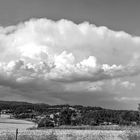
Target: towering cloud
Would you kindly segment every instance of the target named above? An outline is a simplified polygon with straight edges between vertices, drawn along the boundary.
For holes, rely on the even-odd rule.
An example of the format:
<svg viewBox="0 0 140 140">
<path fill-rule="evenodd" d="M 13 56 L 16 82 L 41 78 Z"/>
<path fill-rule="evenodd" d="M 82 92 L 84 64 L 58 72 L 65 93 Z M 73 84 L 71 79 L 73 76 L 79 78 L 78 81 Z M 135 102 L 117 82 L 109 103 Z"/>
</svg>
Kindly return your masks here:
<svg viewBox="0 0 140 140">
<path fill-rule="evenodd" d="M 32 91 L 36 90 L 41 93 L 43 92 L 43 97 L 46 91 L 46 96 L 53 98 L 62 99 L 65 95 L 69 96 L 70 88 L 73 94 L 77 94 L 82 91 L 77 88 L 81 88 L 83 92 L 88 93 L 99 91 L 104 87 L 104 81 L 114 79 L 120 78 L 133 77 L 140 74 L 139 55 L 140 57 L 140 37 L 133 36 L 123 31 L 113 31 L 105 27 L 98 27 L 95 25 L 84 22 L 80 24 L 76 24 L 71 21 L 66 20 L 54 21 L 46 19 L 32 19 L 14 26 L 4 27 L 0 27 L 0 85 L 4 88 L 9 87 L 12 91 L 12 89 L 16 89 L 23 93 L 23 95 L 28 96 Z M 129 86 L 129 81 L 122 83 L 123 87 Z M 25 89 L 26 93 L 22 92 L 24 91 Z M 36 95 L 37 98 L 37 92 Z"/>
</svg>

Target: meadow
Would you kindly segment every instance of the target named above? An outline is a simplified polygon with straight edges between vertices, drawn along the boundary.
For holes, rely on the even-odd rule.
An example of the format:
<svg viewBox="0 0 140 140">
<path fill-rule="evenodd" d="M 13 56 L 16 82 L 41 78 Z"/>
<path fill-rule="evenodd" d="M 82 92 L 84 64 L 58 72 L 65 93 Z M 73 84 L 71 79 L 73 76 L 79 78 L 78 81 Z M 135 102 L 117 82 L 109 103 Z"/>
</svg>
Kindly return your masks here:
<svg viewBox="0 0 140 140">
<path fill-rule="evenodd" d="M 0 120 L 0 132 L 4 130 L 6 131 L 10 131 L 14 130 L 18 128 L 20 130 L 26 130 L 28 128 L 33 127 L 36 125 L 34 123 L 29 121 L 17 119 L 10 119 L 9 115 L 1 115 Z"/>
<path fill-rule="evenodd" d="M 128 129 L 123 127 L 122 129 L 114 127 L 104 127 L 106 126 L 95 127 L 95 129 L 89 130 L 78 130 L 78 128 L 74 129 L 73 128 L 71 129 L 68 127 L 67 129 L 64 127 L 60 129 L 28 129 L 35 127 L 35 124 L 31 122 L 23 120 L 13 119 L 9 119 L 9 117 L 7 116 L 2 116 L 0 119 L 0 140 L 16 140 L 16 130 L 18 127 L 18 140 L 140 140 L 140 133 L 139 128 L 135 129 L 134 128 L 130 128 Z"/>
<path fill-rule="evenodd" d="M 18 136 L 18 140 L 121 140 L 123 139 L 119 136 L 123 135 L 123 132 L 121 131 L 109 131 L 101 130 L 103 131 L 97 130 L 68 130 L 60 129 L 62 130 L 56 129 L 58 130 L 49 129 L 47 130 L 29 130 L 19 131 Z M 14 131 L 3 131 L 2 133 L 1 131 L 0 138 L 2 140 L 15 140 L 15 135 Z"/>
<path fill-rule="evenodd" d="M 140 131 L 138 130 L 129 129 L 127 130 L 85 130 L 67 129 L 39 129 L 41 130 L 36 129 L 32 130 L 24 129 L 19 129 L 18 134 L 18 140 L 140 140 Z M 16 129 L 12 128 L 13 129 L 9 129 L 1 128 L 0 133 L 0 140 L 16 140 Z"/>
</svg>

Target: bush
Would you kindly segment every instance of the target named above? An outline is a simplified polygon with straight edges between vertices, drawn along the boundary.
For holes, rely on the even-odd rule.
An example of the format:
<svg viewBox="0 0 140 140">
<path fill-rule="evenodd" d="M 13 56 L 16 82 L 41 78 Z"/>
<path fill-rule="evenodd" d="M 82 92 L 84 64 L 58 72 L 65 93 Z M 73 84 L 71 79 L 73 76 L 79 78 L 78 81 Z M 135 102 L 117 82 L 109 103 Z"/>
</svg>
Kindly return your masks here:
<svg viewBox="0 0 140 140">
<path fill-rule="evenodd" d="M 54 127 L 54 123 L 50 120 L 46 118 L 42 118 L 38 123 L 38 127 Z"/>
</svg>

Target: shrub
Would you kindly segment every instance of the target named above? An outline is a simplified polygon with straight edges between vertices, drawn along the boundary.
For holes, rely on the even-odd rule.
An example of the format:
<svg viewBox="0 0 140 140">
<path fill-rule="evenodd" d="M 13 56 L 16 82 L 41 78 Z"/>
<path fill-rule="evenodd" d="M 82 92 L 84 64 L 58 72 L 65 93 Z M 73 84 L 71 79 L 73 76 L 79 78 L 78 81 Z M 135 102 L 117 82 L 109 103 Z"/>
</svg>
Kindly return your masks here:
<svg viewBox="0 0 140 140">
<path fill-rule="evenodd" d="M 50 120 L 46 118 L 42 118 L 38 123 L 38 127 L 54 127 L 54 123 Z"/>
</svg>

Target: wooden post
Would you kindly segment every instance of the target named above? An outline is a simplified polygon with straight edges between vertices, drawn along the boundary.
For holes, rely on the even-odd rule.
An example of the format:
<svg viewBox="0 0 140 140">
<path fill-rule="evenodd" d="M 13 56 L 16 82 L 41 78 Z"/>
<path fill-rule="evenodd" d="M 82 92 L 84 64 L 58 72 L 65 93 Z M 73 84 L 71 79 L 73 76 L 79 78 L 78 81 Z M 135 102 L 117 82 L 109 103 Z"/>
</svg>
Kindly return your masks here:
<svg viewBox="0 0 140 140">
<path fill-rule="evenodd" d="M 17 140 L 18 134 L 18 129 L 16 129 L 16 140 Z"/>
<path fill-rule="evenodd" d="M 138 106 L 139 118 L 138 124 L 140 125 L 140 104 L 139 102 Z"/>
</svg>

